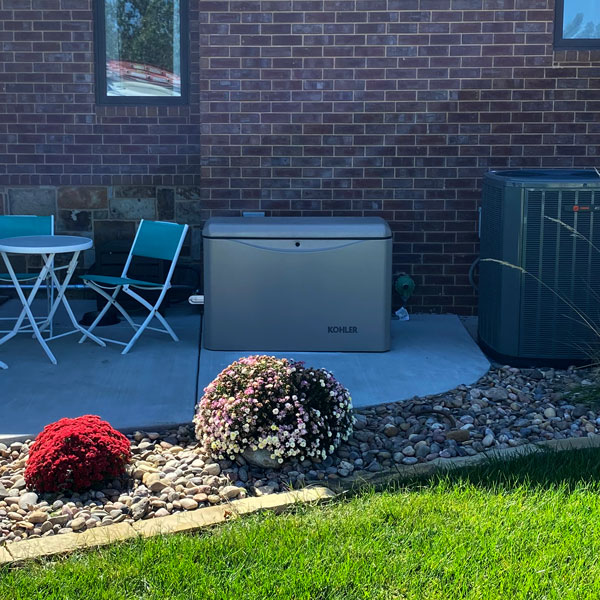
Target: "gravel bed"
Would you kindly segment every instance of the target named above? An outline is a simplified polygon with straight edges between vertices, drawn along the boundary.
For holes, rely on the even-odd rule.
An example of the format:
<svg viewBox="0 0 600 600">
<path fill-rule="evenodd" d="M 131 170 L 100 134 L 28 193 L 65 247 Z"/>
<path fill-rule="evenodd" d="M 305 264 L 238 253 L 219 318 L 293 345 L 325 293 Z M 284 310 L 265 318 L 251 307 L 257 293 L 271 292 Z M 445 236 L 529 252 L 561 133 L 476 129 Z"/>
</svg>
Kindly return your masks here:
<svg viewBox="0 0 600 600">
<path fill-rule="evenodd" d="M 130 436 L 133 457 L 126 476 L 109 482 L 99 489 L 79 494 L 58 495 L 38 494 L 26 489 L 23 474 L 31 441 L 0 444 L 0 545 L 26 539 L 76 532 L 121 522 L 132 522 L 223 503 L 250 495 L 258 496 L 300 487 L 311 482 L 321 483 L 363 472 L 377 472 L 399 465 L 410 465 L 437 459 L 471 455 L 497 448 L 504 448 L 542 441 L 596 435 L 600 427 L 600 401 L 597 406 L 577 402 L 577 395 L 597 387 L 596 373 L 586 370 L 523 369 L 504 367 L 492 369 L 473 386 L 462 386 L 440 395 L 384 404 L 355 411 L 356 421 L 353 437 L 324 461 L 290 462 L 278 470 L 267 470 L 248 464 L 241 456 L 235 461 L 213 461 L 196 446 L 192 425 L 164 432 L 136 432 Z"/>
</svg>

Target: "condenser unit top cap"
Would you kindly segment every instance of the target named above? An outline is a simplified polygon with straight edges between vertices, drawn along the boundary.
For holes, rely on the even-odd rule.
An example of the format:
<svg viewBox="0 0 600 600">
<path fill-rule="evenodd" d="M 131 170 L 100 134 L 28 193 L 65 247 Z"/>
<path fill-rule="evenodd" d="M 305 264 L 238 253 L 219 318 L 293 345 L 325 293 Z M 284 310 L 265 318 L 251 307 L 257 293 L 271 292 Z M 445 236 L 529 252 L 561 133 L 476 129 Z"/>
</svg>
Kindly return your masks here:
<svg viewBox="0 0 600 600">
<path fill-rule="evenodd" d="M 203 238 L 258 239 L 386 239 L 391 238 L 391 229 L 385 220 L 379 217 L 266 217 L 262 218 L 234 217 L 215 217 L 210 219 L 205 224 L 202 232 Z"/>
<path fill-rule="evenodd" d="M 593 169 L 507 169 L 503 170 L 493 170 L 486 173 L 484 178 L 508 185 L 522 187 L 538 186 L 566 187 L 579 187 L 591 185 L 589 184 L 600 186 L 600 174 Z"/>
</svg>

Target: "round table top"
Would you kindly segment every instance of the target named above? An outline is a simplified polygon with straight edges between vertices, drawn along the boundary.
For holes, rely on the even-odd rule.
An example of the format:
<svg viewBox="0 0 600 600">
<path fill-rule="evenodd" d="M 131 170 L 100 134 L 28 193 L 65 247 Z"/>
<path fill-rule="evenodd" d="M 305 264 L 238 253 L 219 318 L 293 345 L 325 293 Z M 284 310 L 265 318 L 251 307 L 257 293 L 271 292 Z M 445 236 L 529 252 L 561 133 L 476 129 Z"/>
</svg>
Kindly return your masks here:
<svg viewBox="0 0 600 600">
<path fill-rule="evenodd" d="M 93 244 L 93 240 L 85 237 L 62 235 L 36 235 L 34 236 L 22 236 L 0 239 L 0 252 L 20 254 L 46 254 L 65 253 L 85 250 L 91 248 Z"/>
</svg>

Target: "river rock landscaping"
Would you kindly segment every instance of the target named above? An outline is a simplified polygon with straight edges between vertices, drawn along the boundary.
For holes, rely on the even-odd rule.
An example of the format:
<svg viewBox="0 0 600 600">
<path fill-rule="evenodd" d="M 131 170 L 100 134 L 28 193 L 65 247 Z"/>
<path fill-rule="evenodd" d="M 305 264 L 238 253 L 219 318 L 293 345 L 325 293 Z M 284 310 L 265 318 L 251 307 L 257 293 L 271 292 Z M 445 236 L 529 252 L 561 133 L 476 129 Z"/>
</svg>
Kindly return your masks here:
<svg viewBox="0 0 600 600">
<path fill-rule="evenodd" d="M 244 458 L 215 461 L 207 456 L 196 440 L 192 424 L 163 432 L 136 432 L 130 435 L 132 458 L 125 476 L 108 482 L 91 491 L 65 494 L 38 494 L 26 488 L 24 473 L 31 441 L 0 444 L 0 545 L 26 539 L 80 531 L 126 521 L 131 522 L 222 503 L 249 495 L 264 495 L 310 484 L 387 470 L 441 458 L 445 459 L 554 439 L 594 436 L 600 429 L 600 402 L 595 403 L 596 372 L 589 370 L 524 369 L 501 367 L 492 369 L 474 385 L 462 386 L 441 395 L 387 403 L 370 408 L 356 410 L 353 436 L 324 460 L 287 461 L 280 469 L 265 469 L 248 464 Z"/>
</svg>

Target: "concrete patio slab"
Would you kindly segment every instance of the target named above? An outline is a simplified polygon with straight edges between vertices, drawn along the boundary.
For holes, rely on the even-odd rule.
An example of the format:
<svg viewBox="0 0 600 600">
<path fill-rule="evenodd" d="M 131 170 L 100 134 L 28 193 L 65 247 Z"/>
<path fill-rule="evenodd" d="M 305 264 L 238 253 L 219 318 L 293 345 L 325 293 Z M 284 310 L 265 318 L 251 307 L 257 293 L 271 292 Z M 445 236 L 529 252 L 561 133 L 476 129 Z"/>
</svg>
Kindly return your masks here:
<svg viewBox="0 0 600 600">
<path fill-rule="evenodd" d="M 122 347 L 109 343 L 105 349 L 88 340 L 78 345 L 79 335 L 74 334 L 53 341 L 49 344 L 59 363 L 54 366 L 48 359 L 38 342 L 28 334 L 20 334 L 0 346 L 0 359 L 8 364 L 8 370 L 0 370 L 0 440 L 34 436 L 47 424 L 63 417 L 73 417 L 85 414 L 97 414 L 121 430 L 142 428 L 148 430 L 191 421 L 196 394 L 201 316 L 197 309 L 186 304 L 169 307 L 166 317 L 180 339 L 177 344 L 169 336 L 147 330 L 127 355 L 121 355 Z M 114 326 L 98 328 L 95 332 L 104 337 L 127 339 L 132 329 L 120 323 Z M 70 301 L 77 318 L 97 308 L 94 301 Z M 0 307 L 0 316 L 14 315 L 19 305 L 13 299 Z M 59 312 L 56 319 L 55 333 L 65 329 L 66 313 Z M 6 328 L 6 321 L 0 321 L 1 328 Z"/>
<path fill-rule="evenodd" d="M 122 347 L 110 344 L 105 349 L 89 341 L 78 345 L 78 336 L 74 335 L 52 341 L 50 345 L 58 360 L 58 365 L 52 365 L 35 339 L 23 333 L 0 346 L 0 359 L 8 363 L 9 369 L 0 371 L 0 442 L 35 436 L 47 424 L 63 417 L 72 417 L 84 414 L 98 414 L 120 430 L 153 430 L 192 421 L 197 394 L 226 366 L 241 356 L 256 353 L 274 354 L 305 361 L 308 366 L 328 368 L 350 391 L 357 408 L 445 392 L 461 384 L 475 383 L 489 368 L 489 363 L 458 318 L 453 315 L 411 315 L 411 321 L 392 321 L 392 350 L 384 353 L 323 353 L 319 352 L 275 353 L 259 349 L 253 352 L 219 352 L 200 349 L 201 316 L 198 307 L 186 305 L 171 306 L 166 316 L 181 340 L 177 344 L 164 335 L 146 331 L 128 355 L 120 355 Z M 99 335 L 125 340 L 129 334 L 128 327 L 122 324 L 100 328 Z M 80 300 L 70 302 L 77 317 L 95 309 L 95 301 Z M 19 305 L 13 299 L 0 307 L 0 317 L 14 314 Z M 58 313 L 55 329 L 64 330 L 67 315 Z"/>
<path fill-rule="evenodd" d="M 456 315 L 444 315 L 419 314 L 411 316 L 410 321 L 392 321 L 392 347 L 388 353 L 269 352 L 266 348 L 250 352 L 234 352 L 201 350 L 199 381 L 200 393 L 217 374 L 237 358 L 254 354 L 266 354 L 304 361 L 309 366 L 326 368 L 351 392 L 354 406 L 358 408 L 446 392 L 461 384 L 472 384 L 488 371 L 490 364 Z"/>
</svg>

